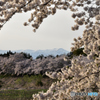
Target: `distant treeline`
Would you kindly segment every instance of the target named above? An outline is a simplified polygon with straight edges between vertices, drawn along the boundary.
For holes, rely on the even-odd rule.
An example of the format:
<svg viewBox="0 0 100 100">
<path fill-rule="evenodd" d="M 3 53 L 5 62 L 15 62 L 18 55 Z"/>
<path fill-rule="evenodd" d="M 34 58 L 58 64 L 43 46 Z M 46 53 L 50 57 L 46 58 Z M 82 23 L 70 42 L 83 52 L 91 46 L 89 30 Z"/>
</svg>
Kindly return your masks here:
<svg viewBox="0 0 100 100">
<path fill-rule="evenodd" d="M 9 51 L 6 52 L 8 53 L 0 54 L 0 56 L 4 57 L 8 57 L 8 59 L 10 55 L 13 55 L 17 53 L 15 51 L 14 53 L 9 50 Z M 31 55 L 27 53 L 22 52 L 19 54 L 23 54 L 25 58 L 30 59 L 32 56 Z"/>
<path fill-rule="evenodd" d="M 36 59 L 41 59 L 49 57 L 52 58 L 57 58 L 62 55 L 56 55 L 56 57 L 52 55 L 45 56 L 42 54 L 38 56 L 37 55 Z"/>
<path fill-rule="evenodd" d="M 8 57 L 8 59 L 10 55 L 13 55 L 17 53 L 15 51 L 13 54 L 13 52 L 9 50 L 9 51 L 6 52 L 8 53 L 0 54 L 0 56 L 4 57 Z M 49 57 L 54 58 L 55 58 L 55 56 L 51 55 L 45 56 L 42 54 L 38 56 L 37 55 L 36 59 L 41 59 Z M 25 58 L 30 59 L 32 56 L 28 53 L 22 52 L 19 54 L 23 54 Z M 58 57 L 61 55 L 56 55 L 56 57 Z"/>
<path fill-rule="evenodd" d="M 17 52 L 14 53 L 9 50 L 9 51 L 6 52 L 8 53 L 0 54 L 0 56 L 5 57 L 10 57 L 8 56 L 13 55 Z"/>
</svg>

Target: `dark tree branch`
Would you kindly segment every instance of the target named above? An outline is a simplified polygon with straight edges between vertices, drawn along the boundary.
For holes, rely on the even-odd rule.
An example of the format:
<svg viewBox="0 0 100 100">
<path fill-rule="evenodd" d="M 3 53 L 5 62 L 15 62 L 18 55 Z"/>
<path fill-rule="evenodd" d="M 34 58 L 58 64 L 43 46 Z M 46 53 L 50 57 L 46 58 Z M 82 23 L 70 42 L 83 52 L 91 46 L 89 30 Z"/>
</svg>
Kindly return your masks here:
<svg viewBox="0 0 100 100">
<path fill-rule="evenodd" d="M 35 5 L 33 9 L 37 7 L 37 6 L 41 6 L 42 7 L 47 5 L 51 0 L 48 1 L 43 4 L 39 5 Z M 23 8 L 33 1 L 34 0 L 28 0 L 30 1 L 19 8 L 18 7 L 19 11 L 22 7 Z M 17 14 L 17 9 L 14 13 L 13 11 L 11 18 L 16 12 Z M 5 21 L 3 25 L 2 25 L 3 27 L 5 23 L 6 24 L 7 21 Z M 9 17 L 8 21 L 10 19 Z"/>
<path fill-rule="evenodd" d="M 90 77 L 88 76 L 86 76 L 78 80 L 80 81 L 86 78 L 86 77 Z M 93 75 L 91 74 L 96 74 L 100 73 L 100 71 L 93 73 L 90 74 Z"/>
</svg>

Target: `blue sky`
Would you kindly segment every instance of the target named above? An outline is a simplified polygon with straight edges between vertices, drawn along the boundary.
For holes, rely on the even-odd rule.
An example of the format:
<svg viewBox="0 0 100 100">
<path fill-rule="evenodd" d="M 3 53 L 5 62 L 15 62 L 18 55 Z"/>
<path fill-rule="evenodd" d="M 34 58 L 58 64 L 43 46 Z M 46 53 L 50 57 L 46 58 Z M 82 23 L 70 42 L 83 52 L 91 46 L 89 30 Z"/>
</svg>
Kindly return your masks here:
<svg viewBox="0 0 100 100">
<path fill-rule="evenodd" d="M 74 21 L 71 17 L 71 12 L 69 11 L 57 10 L 57 13 L 54 15 L 50 15 L 48 18 L 44 19 L 43 23 L 40 25 L 39 29 L 38 29 L 35 34 L 32 30 L 34 29 L 30 26 L 24 26 L 23 23 L 27 21 L 30 16 L 30 12 L 20 14 L 15 14 L 4 26 L 0 31 L 0 50 L 18 50 L 23 49 L 23 50 L 27 49 L 36 50 L 41 49 L 41 50 L 57 48 L 62 48 L 67 50 L 70 51 L 71 43 L 74 42 L 73 39 L 75 37 L 82 36 L 83 31 L 83 27 L 81 27 L 79 31 L 73 31 L 71 30 L 71 26 L 74 25 Z"/>
</svg>

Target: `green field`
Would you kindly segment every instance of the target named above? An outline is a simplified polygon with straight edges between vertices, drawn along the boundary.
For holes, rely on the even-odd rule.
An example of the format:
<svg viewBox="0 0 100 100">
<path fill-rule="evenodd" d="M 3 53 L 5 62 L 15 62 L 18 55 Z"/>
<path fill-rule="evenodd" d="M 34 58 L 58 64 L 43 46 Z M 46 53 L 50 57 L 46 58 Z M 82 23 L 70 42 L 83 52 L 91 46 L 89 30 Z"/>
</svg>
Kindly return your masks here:
<svg viewBox="0 0 100 100">
<path fill-rule="evenodd" d="M 57 81 L 58 80 L 50 79 L 50 78 L 46 76 L 42 76 L 41 74 L 39 75 L 34 75 L 28 76 L 30 75 L 17 76 L 5 75 L 1 74 L 3 75 L 0 75 L 0 100 L 32 100 L 32 94 L 38 93 L 40 91 L 44 91 L 44 93 L 47 89 L 48 91 L 48 89 L 52 83 L 53 82 Z"/>
<path fill-rule="evenodd" d="M 39 93 L 37 92 L 42 91 L 46 92 L 47 89 L 41 89 L 39 90 L 6 90 L 0 91 L 0 100 L 32 100 L 32 94 Z"/>
</svg>

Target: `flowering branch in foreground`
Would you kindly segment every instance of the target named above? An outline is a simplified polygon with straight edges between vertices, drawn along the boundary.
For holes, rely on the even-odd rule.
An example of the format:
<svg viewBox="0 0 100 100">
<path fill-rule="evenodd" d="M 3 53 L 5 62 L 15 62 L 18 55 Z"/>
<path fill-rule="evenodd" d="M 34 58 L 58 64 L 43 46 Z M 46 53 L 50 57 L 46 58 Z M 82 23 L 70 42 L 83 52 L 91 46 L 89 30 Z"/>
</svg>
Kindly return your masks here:
<svg viewBox="0 0 100 100">
<path fill-rule="evenodd" d="M 60 81 L 53 83 L 46 93 L 41 92 L 37 94 L 33 94 L 33 100 L 73 100 L 91 100 L 99 100 L 100 96 L 100 10 L 99 5 L 100 7 L 100 1 L 98 0 L 93 0 L 93 5 L 89 7 L 90 6 L 84 7 L 82 4 L 83 1 L 85 2 L 86 1 L 87 4 L 91 4 L 91 1 L 85 0 L 80 0 L 76 0 L 77 4 L 74 2 L 74 6 L 77 5 L 83 7 L 85 11 L 80 13 L 73 13 L 72 16 L 74 18 L 78 18 L 74 20 L 77 24 L 73 27 L 72 26 L 72 30 L 78 30 L 79 26 L 83 25 L 84 23 L 86 26 L 86 28 L 83 33 L 83 37 L 74 38 L 75 43 L 73 43 L 74 47 L 71 48 L 71 51 L 73 51 L 83 46 L 84 46 L 84 48 L 83 52 L 88 55 L 85 57 L 81 55 L 72 59 L 72 66 L 69 68 L 64 68 L 63 67 L 62 72 L 46 72 L 46 75 L 50 77 L 51 78 L 56 78 Z M 78 92 L 98 92 L 98 96 L 77 96 L 71 97 L 70 94 L 71 91 Z M 95 20 L 96 21 L 92 20 L 95 16 Z M 95 4 L 97 6 L 92 6 Z M 82 2 L 79 4 L 77 3 Z M 87 15 L 86 13 L 87 11 Z"/>
</svg>

